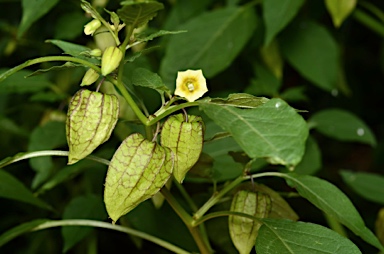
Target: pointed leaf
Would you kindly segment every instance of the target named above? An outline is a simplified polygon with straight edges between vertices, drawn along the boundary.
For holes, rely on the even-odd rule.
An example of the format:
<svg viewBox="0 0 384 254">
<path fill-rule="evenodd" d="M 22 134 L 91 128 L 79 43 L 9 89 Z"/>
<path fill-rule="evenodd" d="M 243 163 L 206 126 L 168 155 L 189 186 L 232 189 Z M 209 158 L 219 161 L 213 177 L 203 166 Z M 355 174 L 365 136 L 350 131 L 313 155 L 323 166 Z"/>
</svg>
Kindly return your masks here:
<svg viewBox="0 0 384 254">
<path fill-rule="evenodd" d="M 297 190 L 300 195 L 308 200 L 321 210 L 334 218 L 347 227 L 353 232 L 372 245 L 384 251 L 384 248 L 370 229 L 367 228 L 362 218 L 347 196 L 331 183 L 316 177 L 311 176 L 299 175 L 292 173 L 283 175 L 289 185 Z"/>
<path fill-rule="evenodd" d="M 152 72 L 144 68 L 138 68 L 134 70 L 134 71 L 131 78 L 134 85 L 141 86 L 149 88 L 154 89 L 160 93 L 161 95 L 165 93 L 170 94 L 171 94 L 171 91 L 166 87 L 161 78 L 158 74 Z"/>
<path fill-rule="evenodd" d="M 297 222 L 287 220 L 269 219 L 262 219 L 264 225 L 260 228 L 255 247 L 257 253 L 270 254 L 281 253 L 304 254 L 310 253 L 313 254 L 359 254 L 361 253 L 357 246 L 353 244 L 350 240 L 325 227 L 311 223 Z"/>
<path fill-rule="evenodd" d="M 277 95 L 282 83 L 273 73 L 261 64 L 256 62 L 255 66 L 255 70 L 256 78 L 252 79 L 251 84 L 246 90 L 245 92 L 253 94 L 259 96 L 272 96 L 270 97 Z"/>
<path fill-rule="evenodd" d="M 342 170 L 340 173 L 345 183 L 358 194 L 368 200 L 384 205 L 384 176 L 378 174 L 359 172 L 353 172 L 345 170 Z"/>
<path fill-rule="evenodd" d="M 303 157 L 301 162 L 296 167 L 294 172 L 299 174 L 308 175 L 312 175 L 316 173 L 317 171 L 321 169 L 322 165 L 321 151 L 318 145 L 313 137 L 309 136 L 306 142 L 306 146 L 305 153 Z"/>
<path fill-rule="evenodd" d="M 123 22 L 128 26 L 132 26 L 135 28 L 139 27 L 145 24 L 156 16 L 158 11 L 164 8 L 163 4 L 155 1 L 137 2 L 126 1 L 120 3 L 124 6 L 116 12 Z"/>
<path fill-rule="evenodd" d="M 80 219 L 101 220 L 101 221 L 106 219 L 107 215 L 101 198 L 97 196 L 91 195 L 86 196 L 80 196 L 73 199 L 65 208 L 63 215 L 63 219 Z M 62 227 L 61 230 L 64 241 L 63 252 L 66 252 L 70 249 L 77 243 L 86 237 L 93 229 L 89 227 L 77 226 L 79 227 L 74 226 L 72 227 Z"/>
<path fill-rule="evenodd" d="M 100 60 L 95 59 L 88 56 L 87 53 L 91 51 L 91 49 L 85 46 L 68 42 L 61 40 L 46 40 L 47 43 L 51 43 L 58 47 L 66 53 L 74 57 L 80 58 L 91 62 L 95 64 L 100 64 Z"/>
<path fill-rule="evenodd" d="M 45 209 L 50 210 L 51 208 L 50 206 L 40 199 L 34 196 L 32 192 L 28 189 L 17 179 L 10 174 L 3 170 L 0 170 L 0 197 L 6 198 L 23 202 L 39 207 Z"/>
<path fill-rule="evenodd" d="M 214 11 L 200 15 L 178 28 L 189 32 L 170 37 L 165 56 L 161 64 L 160 73 L 168 87 L 173 91 L 176 78 L 177 71 L 189 69 L 202 69 L 206 77 L 211 78 L 229 66 L 242 49 L 253 34 L 256 24 L 256 17 L 252 8 L 248 6 L 246 7 L 231 7 Z"/>
<path fill-rule="evenodd" d="M 240 108 L 255 108 L 269 101 L 269 99 L 264 97 L 257 97 L 249 94 L 243 93 L 238 93 L 234 94 L 230 94 L 227 99 L 217 98 L 213 98 L 209 100 L 209 103 L 217 105 L 228 106 L 232 106 Z"/>
<path fill-rule="evenodd" d="M 47 72 L 54 71 L 58 71 L 70 68 L 73 68 L 78 67 L 83 65 L 73 63 L 71 62 L 66 62 L 65 64 L 58 66 L 53 66 L 49 68 L 44 69 L 40 69 L 26 76 L 27 77 L 37 76 L 37 75 L 46 73 Z"/>
<path fill-rule="evenodd" d="M 309 80 L 319 87 L 327 91 L 330 91 L 336 87 L 339 64 L 338 66 L 340 52 L 337 44 L 330 33 L 324 27 L 312 22 L 304 22 L 293 27 L 292 25 L 283 35 L 280 41 L 280 45 L 282 49 L 283 54 L 288 61 L 301 75 Z"/>
<path fill-rule="evenodd" d="M 135 40 L 138 41 L 134 43 L 136 44 L 138 42 L 143 43 L 141 42 L 146 42 L 165 35 L 169 35 L 183 33 L 187 32 L 186 30 L 170 31 L 163 30 L 159 30 L 159 31 L 152 33 L 148 35 L 147 33 L 139 34 L 135 34 Z"/>
<path fill-rule="evenodd" d="M 326 0 L 325 3 L 328 10 L 332 18 L 335 27 L 340 27 L 343 22 L 355 8 L 357 3 L 357 0 L 336 0 L 338 1 L 330 0 Z"/>
<path fill-rule="evenodd" d="M 44 89 L 53 85 L 44 75 L 34 77 L 24 78 L 33 72 L 26 70 L 20 70 L 0 83 L 0 94 L 21 93 L 19 94 L 26 93 L 33 93 Z M 1 68 L 0 73 L 5 72 L 5 70 Z"/>
<path fill-rule="evenodd" d="M 203 152 L 208 155 L 202 158 L 206 161 L 205 165 L 209 167 L 212 166 L 212 170 L 207 170 L 206 173 L 210 177 L 219 182 L 224 181 L 235 178 L 239 176 L 243 173 L 243 165 L 235 161 L 229 154 L 231 152 L 239 152 L 243 150 L 240 147 L 232 137 L 227 135 L 223 138 L 216 139 L 212 141 L 208 142 L 204 142 Z M 212 121 L 205 121 L 206 125 L 206 137 L 210 137 L 208 132 L 215 133 L 221 132 L 224 130 Z"/>
<path fill-rule="evenodd" d="M 347 111 L 340 109 L 332 108 L 334 109 L 329 109 L 323 110 L 314 114 L 309 120 L 310 124 L 315 126 L 316 130 L 317 130 L 323 134 L 341 141 L 354 141 L 372 145 L 372 146 L 376 146 L 376 140 L 374 135 L 370 129 L 363 121 L 353 114 Z"/>
<path fill-rule="evenodd" d="M 22 0 L 23 15 L 22 18 L 18 31 L 18 37 L 21 37 L 26 30 L 36 21 L 51 10 L 59 1 L 60 0 Z"/>
<path fill-rule="evenodd" d="M 283 2 L 280 0 L 266 0 L 262 2 L 263 12 L 263 17 L 265 24 L 266 28 L 265 45 L 268 45 L 279 32 L 294 18 L 304 2 L 304 0 L 284 0 Z"/>
<path fill-rule="evenodd" d="M 308 129 L 305 121 L 296 111 L 283 101 L 279 99 L 272 99 L 262 105 L 251 109 L 242 109 L 235 107 L 218 105 L 207 103 L 201 103 L 201 107 L 208 116 L 217 124 L 230 133 L 240 146 L 247 154 L 250 158 L 258 158 L 263 157 L 268 158 L 270 163 L 290 166 L 294 166 L 299 163 L 304 153 L 305 145 L 305 141 L 308 135 Z"/>
<path fill-rule="evenodd" d="M 50 121 L 45 124 L 41 126 L 36 127 L 31 134 L 28 146 L 28 151 L 50 150 L 62 146 L 66 144 L 65 127 L 65 123 L 56 121 Z M 52 167 L 53 167 L 53 162 L 51 157 L 40 157 L 36 158 L 30 158 L 30 166 L 37 172 L 32 183 L 32 188 L 34 189 L 47 179 L 50 176 Z"/>
</svg>

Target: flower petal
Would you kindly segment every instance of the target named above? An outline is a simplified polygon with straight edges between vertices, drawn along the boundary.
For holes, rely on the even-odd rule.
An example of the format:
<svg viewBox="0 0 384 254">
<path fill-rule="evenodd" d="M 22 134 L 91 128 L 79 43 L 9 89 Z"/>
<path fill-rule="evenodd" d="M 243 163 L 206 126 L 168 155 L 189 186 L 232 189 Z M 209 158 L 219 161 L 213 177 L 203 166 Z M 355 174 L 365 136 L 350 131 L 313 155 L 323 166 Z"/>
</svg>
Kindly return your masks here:
<svg viewBox="0 0 384 254">
<path fill-rule="evenodd" d="M 192 102 L 203 96 L 208 90 L 206 85 L 206 81 L 204 76 L 202 72 L 202 70 L 188 70 L 179 72 L 176 81 L 176 86 L 175 95 L 185 98 L 187 101 Z"/>
</svg>

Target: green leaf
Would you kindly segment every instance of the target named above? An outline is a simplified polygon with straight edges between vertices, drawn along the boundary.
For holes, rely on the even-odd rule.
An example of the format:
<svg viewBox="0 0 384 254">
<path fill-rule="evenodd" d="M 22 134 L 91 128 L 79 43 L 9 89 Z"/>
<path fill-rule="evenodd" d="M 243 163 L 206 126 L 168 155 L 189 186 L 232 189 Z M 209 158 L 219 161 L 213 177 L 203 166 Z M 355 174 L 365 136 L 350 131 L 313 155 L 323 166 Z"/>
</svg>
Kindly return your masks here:
<svg viewBox="0 0 384 254">
<path fill-rule="evenodd" d="M 336 88 L 337 77 L 338 73 L 339 65 L 338 66 L 340 52 L 337 44 L 327 29 L 315 23 L 307 21 L 290 27 L 283 35 L 280 41 L 280 45 L 282 49 L 283 54 L 288 61 L 301 75 L 309 80 L 319 87 L 327 91 L 330 91 Z"/>
<path fill-rule="evenodd" d="M 353 114 L 347 111 L 340 109 L 333 108 L 334 109 L 323 110 L 314 114 L 309 120 L 309 124 L 315 126 L 316 130 L 325 135 L 338 140 L 343 141 L 353 141 L 371 145 L 372 146 L 376 146 L 376 139 L 374 135 L 370 129 L 363 121 Z"/>
<path fill-rule="evenodd" d="M 315 139 L 310 136 L 309 136 L 306 142 L 306 146 L 305 153 L 303 157 L 301 162 L 297 165 L 295 169 L 295 173 L 306 175 L 311 175 L 315 174 L 318 170 L 320 170 L 322 166 L 322 162 L 321 151 L 317 144 Z"/>
<path fill-rule="evenodd" d="M 68 42 L 60 40 L 46 40 L 47 43 L 51 43 L 63 50 L 64 52 L 65 53 L 75 57 L 89 61 L 92 63 L 96 64 L 100 64 L 100 60 L 93 58 L 87 56 L 87 52 L 91 51 L 91 49 L 85 46 Z"/>
<path fill-rule="evenodd" d="M 185 225 L 180 218 L 168 204 L 164 203 L 160 209 L 156 209 L 150 199 L 142 203 L 120 220 L 127 219 L 128 223 L 134 228 L 151 235 L 163 239 L 168 242 L 189 250 L 189 252 L 198 253 L 198 249 L 190 233 Z"/>
<path fill-rule="evenodd" d="M 242 150 L 240 147 L 232 137 L 228 137 L 209 142 L 204 144 L 203 148 L 203 152 L 209 155 L 213 160 L 212 170 L 213 172 L 212 177 L 215 181 L 220 182 L 235 178 L 239 176 L 243 173 L 243 165 L 235 161 L 229 154 L 231 152 L 237 152 Z M 209 128 L 209 125 L 206 126 Z"/>
<path fill-rule="evenodd" d="M 264 44 L 268 45 L 279 32 L 294 18 L 305 1 L 303 0 L 284 0 L 283 2 L 279 0 L 266 0 L 262 2 L 263 12 L 263 19 L 265 23 L 266 29 L 265 41 Z"/>
<path fill-rule="evenodd" d="M 212 104 L 224 106 L 231 106 L 235 107 L 248 109 L 253 108 L 255 108 L 269 101 L 269 99 L 264 97 L 256 97 L 252 95 L 244 93 L 238 93 L 234 94 L 230 94 L 227 99 L 217 98 L 208 99 L 209 103 Z"/>
<path fill-rule="evenodd" d="M 273 74 L 278 80 L 281 80 L 283 75 L 284 60 L 283 60 L 277 40 L 273 40 L 272 42 L 267 45 L 263 46 L 260 50 L 260 55 L 265 65 Z"/>
<path fill-rule="evenodd" d="M 141 86 L 149 88 L 154 89 L 160 93 L 162 96 L 164 93 L 171 94 L 171 91 L 166 87 L 161 78 L 158 74 L 152 72 L 144 68 L 137 68 L 137 70 L 136 68 L 132 74 L 131 79 L 131 80 L 134 85 Z"/>
<path fill-rule="evenodd" d="M 335 27 L 340 27 L 343 22 L 351 13 L 355 8 L 357 3 L 357 0 L 340 0 L 336 1 L 332 0 L 326 0 L 325 3 L 328 11 L 332 18 Z"/>
<path fill-rule="evenodd" d="M 54 36 L 55 39 L 66 40 L 75 40 L 78 36 L 82 35 L 84 29 L 84 25 L 89 21 L 89 19 L 81 10 L 79 11 L 71 12 L 65 13 L 67 12 L 62 12 L 58 18 L 57 16 L 57 22 L 55 27 Z"/>
<path fill-rule="evenodd" d="M 256 17 L 252 8 L 248 6 L 246 7 L 231 7 L 210 12 L 201 15 L 191 20 L 179 27 L 179 29 L 188 31 L 188 33 L 178 35 L 170 38 L 166 50 L 166 54 L 161 64 L 160 72 L 166 84 L 170 86 L 174 89 L 174 81 L 176 78 L 177 71 L 189 69 L 202 69 L 206 77 L 211 78 L 229 66 L 242 49 L 253 34 L 253 32 L 256 27 Z"/>
<path fill-rule="evenodd" d="M 20 70 L 0 83 L 0 94 L 23 93 L 32 93 L 43 90 L 48 87 L 54 85 L 50 81 L 46 79 L 46 77 L 42 75 L 34 77 L 24 78 L 33 72 L 26 70 Z M 5 72 L 5 70 L 1 68 L 0 73 Z"/>
<path fill-rule="evenodd" d="M 217 124 L 230 133 L 243 150 L 252 158 L 267 158 L 270 163 L 291 166 L 297 165 L 300 161 L 304 153 L 305 145 L 305 141 L 308 135 L 308 130 L 307 125 L 303 118 L 292 108 L 286 103 L 279 99 L 272 99 L 258 107 L 250 109 L 244 109 L 228 106 L 224 106 L 201 102 L 200 106 L 209 117 Z"/>
<path fill-rule="evenodd" d="M 21 137 L 26 137 L 26 139 L 29 135 L 29 131 L 25 129 L 12 120 L 0 114 L 0 128 L 1 132 L 8 133 L 9 133 L 20 136 Z"/>
<path fill-rule="evenodd" d="M 344 182 L 359 195 L 368 200 L 384 205 L 384 176 L 378 174 L 368 173 L 361 172 L 361 173 L 357 172 L 357 173 L 345 170 L 342 170 L 340 173 Z"/>
<path fill-rule="evenodd" d="M 65 100 L 68 97 L 64 94 L 59 94 L 55 92 L 51 91 L 47 91 L 49 92 L 40 92 L 36 93 L 30 97 L 30 101 L 35 102 L 56 102 Z"/>
<path fill-rule="evenodd" d="M 361 253 L 357 246 L 353 244 L 350 240 L 327 228 L 316 224 L 275 219 L 262 219 L 263 223 L 262 227 L 260 228 L 255 247 L 257 253 L 270 254 L 281 253 L 308 254 L 306 253 L 317 254 L 357 254 Z"/>
<path fill-rule="evenodd" d="M 65 64 L 58 66 L 53 66 L 49 68 L 44 69 L 40 69 L 31 73 L 25 77 L 30 77 L 40 75 L 38 74 L 43 74 L 51 71 L 62 70 L 70 68 L 79 67 L 83 65 L 73 63 L 71 62 L 66 62 Z"/>
<path fill-rule="evenodd" d="M 384 249 L 372 231 L 366 227 L 362 218 L 348 197 L 334 185 L 326 181 L 316 177 L 311 176 L 299 175 L 294 173 L 290 173 L 283 176 L 286 180 L 289 186 L 296 189 L 300 195 L 308 200 L 318 208 L 349 228 L 354 233 L 370 244 L 384 251 Z"/>
<path fill-rule="evenodd" d="M 162 36 L 183 33 L 187 32 L 186 30 L 170 31 L 163 30 L 159 30 L 159 31 L 152 33 L 148 35 L 148 34 L 144 32 L 143 34 L 135 34 L 135 39 L 136 41 L 132 46 L 136 45 L 138 43 L 146 42 Z"/>
<path fill-rule="evenodd" d="M 3 170 L 0 170 L 0 197 L 19 201 L 27 203 L 44 209 L 50 210 L 51 208 L 49 205 L 40 199 L 34 196 L 32 192 L 28 189 L 17 179 L 10 174 Z"/>
<path fill-rule="evenodd" d="M 158 11 L 164 8 L 163 4 L 155 1 L 137 2 L 126 1 L 120 3 L 124 6 L 120 9 L 116 11 L 122 21 L 128 26 L 133 26 L 133 28 L 136 28 L 146 24 L 146 23 L 152 19 L 157 15 Z"/>
<path fill-rule="evenodd" d="M 255 69 L 256 78 L 252 79 L 251 84 L 245 91 L 246 93 L 250 93 L 259 96 L 272 96 L 270 97 L 277 95 L 279 90 L 281 86 L 281 80 L 280 80 L 269 70 L 261 64 L 256 62 L 254 70 Z"/>
<path fill-rule="evenodd" d="M 45 125 L 36 127 L 31 134 L 28 146 L 28 151 L 50 150 L 65 145 L 66 143 L 65 126 L 65 122 L 49 121 Z M 37 158 L 31 158 L 30 161 L 31 166 L 37 173 L 32 183 L 32 188 L 34 189 L 42 183 L 47 180 L 51 173 L 51 170 L 53 166 L 53 162 L 51 157 L 39 157 Z"/>
<path fill-rule="evenodd" d="M 54 175 L 37 190 L 36 193 L 40 195 L 45 192 L 52 189 L 60 184 L 73 178 L 82 173 L 86 170 L 88 169 L 93 170 L 100 168 L 104 168 L 106 169 L 105 165 L 98 163 L 86 160 L 82 160 L 78 162 L 78 163 L 64 167 L 60 170 Z"/>
<path fill-rule="evenodd" d="M 47 150 L 59 147 L 66 144 L 65 127 L 65 123 L 56 121 L 50 121 L 45 124 L 41 126 L 36 127 L 31 134 L 29 143 L 28 147 L 28 151 Z"/>
<path fill-rule="evenodd" d="M 309 100 L 307 96 L 306 94 L 305 96 L 306 87 L 304 86 L 296 86 L 298 87 L 294 87 L 288 88 L 281 93 L 280 96 L 283 99 L 289 102 L 296 102 L 303 101 L 307 101 Z"/>
<path fill-rule="evenodd" d="M 211 5 L 213 0 L 198 1 L 182 0 L 178 0 L 180 1 L 175 1 L 171 9 L 170 8 L 170 13 L 167 15 L 166 20 L 164 23 L 164 29 L 176 29 L 178 25 L 185 23 L 186 21 L 199 15 L 207 9 L 207 7 Z"/>
<path fill-rule="evenodd" d="M 71 201 L 65 208 L 63 214 L 63 219 L 81 219 L 100 220 L 104 220 L 108 217 L 102 200 L 99 196 L 89 195 L 87 196 L 79 196 L 71 200 Z M 92 228 L 88 227 L 78 226 L 71 227 L 62 227 L 61 230 L 64 242 L 63 249 L 64 253 L 71 249 L 74 245 L 84 239 L 88 234 L 92 232 Z"/>
<path fill-rule="evenodd" d="M 26 30 L 36 21 L 51 10 L 59 1 L 60 0 L 22 0 L 22 4 L 23 12 L 21 23 L 20 23 L 17 35 L 19 37 L 21 37 Z"/>
<path fill-rule="evenodd" d="M 41 219 L 37 219 L 17 226 L 12 228 L 5 232 L 0 235 L 0 247 L 7 243 L 13 239 L 23 234 L 31 231 L 38 226 L 45 223 L 46 222 L 50 220 Z"/>
</svg>

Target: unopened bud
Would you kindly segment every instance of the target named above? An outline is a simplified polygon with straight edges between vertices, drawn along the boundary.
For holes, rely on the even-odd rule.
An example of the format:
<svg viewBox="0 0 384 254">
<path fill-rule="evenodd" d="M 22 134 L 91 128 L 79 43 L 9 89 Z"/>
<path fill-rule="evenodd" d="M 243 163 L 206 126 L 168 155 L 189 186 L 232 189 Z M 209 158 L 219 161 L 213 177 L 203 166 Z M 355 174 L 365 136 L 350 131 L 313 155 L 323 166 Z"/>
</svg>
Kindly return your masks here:
<svg viewBox="0 0 384 254">
<path fill-rule="evenodd" d="M 84 33 L 87 35 L 93 35 L 94 32 L 101 26 L 101 22 L 99 20 L 95 19 L 91 21 L 84 26 Z"/>
<path fill-rule="evenodd" d="M 97 49 L 99 48 L 95 49 L 94 49 L 89 52 L 89 55 L 95 57 L 99 57 L 103 54 L 102 53 L 101 49 Z"/>
<path fill-rule="evenodd" d="M 108 47 L 104 52 L 102 58 L 101 65 L 101 69 L 102 75 L 106 76 L 116 69 L 119 65 L 121 60 L 122 60 L 123 55 L 121 51 L 118 47 Z"/>
<path fill-rule="evenodd" d="M 93 84 L 99 77 L 99 73 L 95 71 L 96 70 L 90 68 L 85 74 L 80 85 L 81 86 L 87 86 Z"/>
</svg>

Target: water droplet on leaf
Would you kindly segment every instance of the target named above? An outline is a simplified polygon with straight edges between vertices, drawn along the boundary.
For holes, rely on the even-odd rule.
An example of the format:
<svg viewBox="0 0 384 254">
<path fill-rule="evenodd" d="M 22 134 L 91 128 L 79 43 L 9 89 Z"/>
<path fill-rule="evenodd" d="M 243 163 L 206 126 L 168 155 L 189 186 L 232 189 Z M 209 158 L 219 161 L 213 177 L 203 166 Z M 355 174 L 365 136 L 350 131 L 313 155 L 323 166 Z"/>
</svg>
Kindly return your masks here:
<svg viewBox="0 0 384 254">
<path fill-rule="evenodd" d="M 363 128 L 358 128 L 357 130 L 357 134 L 358 136 L 362 136 L 366 133 L 365 132 Z"/>
</svg>

